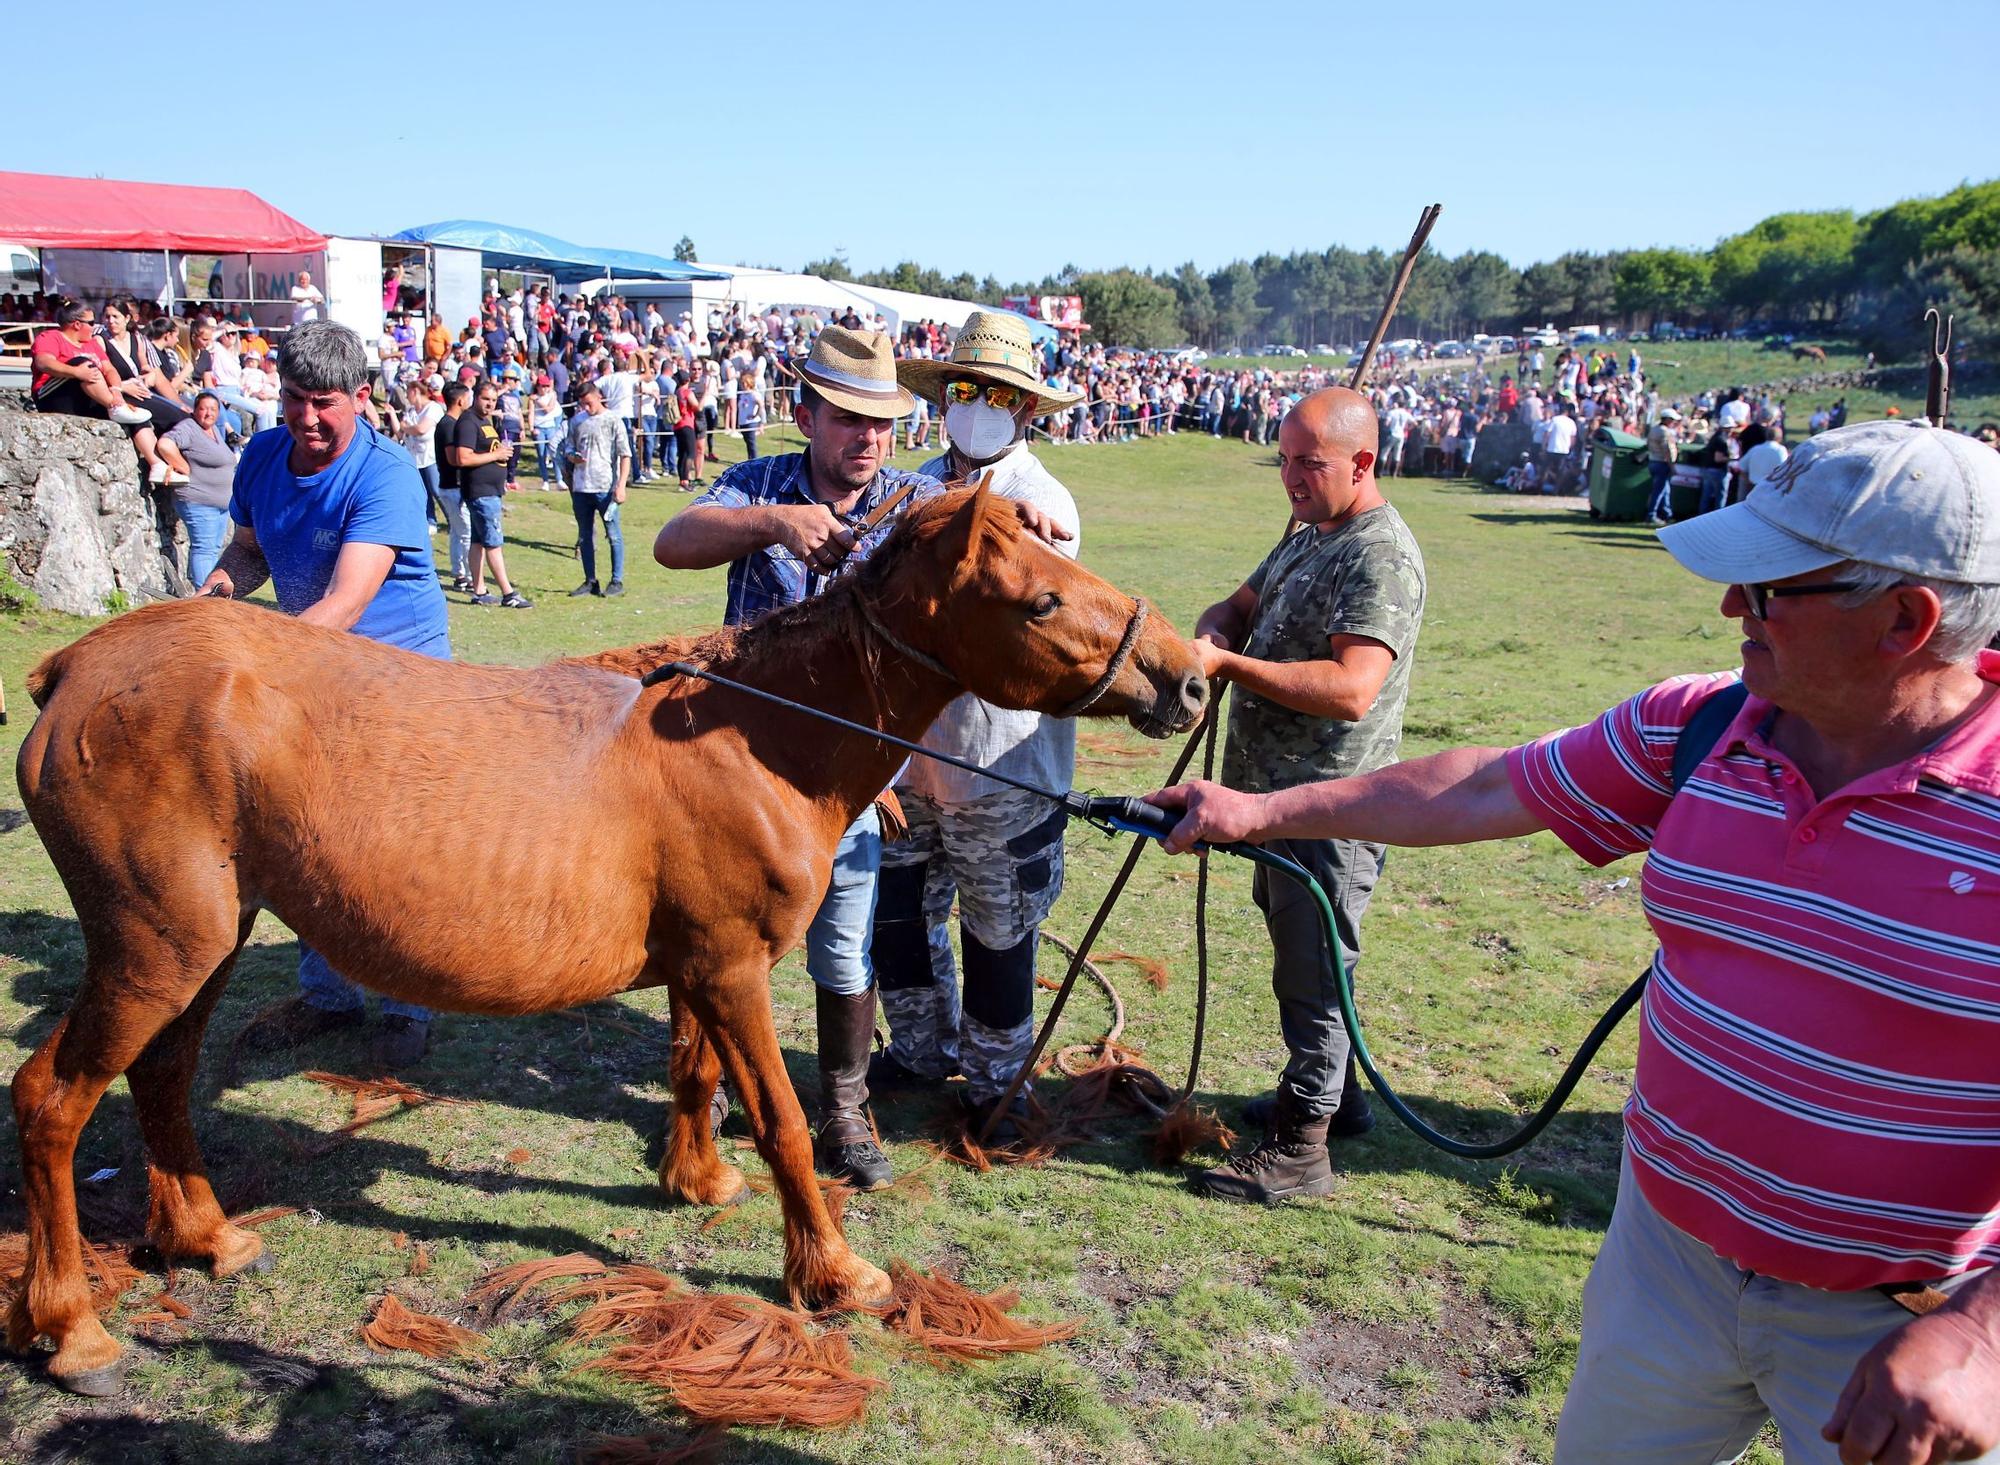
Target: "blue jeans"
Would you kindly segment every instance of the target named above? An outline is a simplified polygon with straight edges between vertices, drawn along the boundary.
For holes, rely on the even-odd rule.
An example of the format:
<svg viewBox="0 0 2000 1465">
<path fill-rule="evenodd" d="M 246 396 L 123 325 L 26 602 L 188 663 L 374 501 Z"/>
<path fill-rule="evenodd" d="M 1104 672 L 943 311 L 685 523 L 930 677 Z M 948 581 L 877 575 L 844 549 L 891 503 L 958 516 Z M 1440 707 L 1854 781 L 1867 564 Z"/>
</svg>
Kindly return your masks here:
<svg viewBox="0 0 2000 1465">
<path fill-rule="evenodd" d="M 1729 475 L 1725 468 L 1704 467 L 1701 471 L 1702 479 L 1699 512 L 1706 513 L 1722 507 L 1726 493 Z"/>
<path fill-rule="evenodd" d="M 571 495 L 573 509 L 578 528 L 578 545 L 585 581 L 597 580 L 595 554 L 595 521 L 601 515 L 610 549 L 612 581 L 623 580 L 624 546 L 620 524 L 620 506 L 611 492 L 595 493 L 573 491 Z"/>
<path fill-rule="evenodd" d="M 445 532 L 447 537 L 450 571 L 454 580 L 467 576 L 470 544 L 470 521 L 461 490 L 452 488 L 439 488 L 439 498 L 445 507 L 446 517 Z"/>
<path fill-rule="evenodd" d="M 277 403 L 261 403 L 251 399 L 238 390 L 218 385 L 210 390 L 216 395 L 220 403 L 236 410 L 241 418 L 245 416 L 255 422 L 258 432 L 276 427 L 279 415 Z"/>
<path fill-rule="evenodd" d="M 1648 465 L 1652 480 L 1652 494 L 1648 508 L 1648 518 L 1669 518 L 1673 464 L 1653 459 Z"/>
<path fill-rule="evenodd" d="M 548 486 L 560 486 L 564 483 L 562 458 L 564 432 L 562 427 L 554 424 L 544 425 L 538 423 L 535 430 L 538 473 Z"/>
<path fill-rule="evenodd" d="M 319 952 L 301 942 L 298 978 L 302 998 L 306 1005 L 326 1011 L 360 1010 L 364 1002 L 363 990 L 336 971 Z M 431 1009 L 385 997 L 381 1001 L 384 1016 L 397 1015 L 428 1022 L 432 1016 Z M 446 660 L 451 659 L 448 643 L 440 637 L 435 641 L 404 648 Z"/>
<path fill-rule="evenodd" d="M 187 503 L 176 496 L 174 510 L 187 531 L 189 541 L 188 574 L 197 590 L 212 571 L 231 532 L 230 518 L 226 508 Z"/>
<path fill-rule="evenodd" d="M 870 951 L 876 904 L 882 844 L 876 812 L 872 804 L 847 829 L 837 846 L 830 884 L 806 934 L 806 966 L 815 984 L 837 995 L 854 996 L 869 989 L 874 979 Z"/>
</svg>

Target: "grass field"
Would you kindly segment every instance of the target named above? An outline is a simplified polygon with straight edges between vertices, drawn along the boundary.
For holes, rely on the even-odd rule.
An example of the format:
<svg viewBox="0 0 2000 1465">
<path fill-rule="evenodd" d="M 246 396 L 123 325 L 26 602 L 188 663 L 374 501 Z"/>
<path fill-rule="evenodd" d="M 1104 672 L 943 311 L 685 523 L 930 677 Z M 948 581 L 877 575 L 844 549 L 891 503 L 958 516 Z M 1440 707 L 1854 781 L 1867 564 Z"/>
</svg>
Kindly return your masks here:
<svg viewBox="0 0 2000 1465">
<path fill-rule="evenodd" d="M 1576 1344 L 1580 1288 L 1612 1203 L 1633 1037 L 1627 1025 L 1546 1136 L 1514 1165 L 1462 1163 L 1425 1148 L 1392 1122 L 1338 1149 L 1339 1189 L 1325 1201 L 1247 1212 L 1194 1198 L 1181 1171 L 1152 1169 L 1136 1129 L 1113 1131 L 1039 1169 L 974 1174 L 932 1161 L 929 1101 L 877 1106 L 898 1170 L 927 1169 L 930 1190 L 859 1199 L 848 1232 L 866 1256 L 948 1268 L 978 1287 L 1019 1286 L 1027 1315 L 1081 1319 L 1077 1340 L 1005 1362 L 945 1372 L 912 1358 L 871 1322 L 858 1324 L 860 1366 L 891 1381 L 863 1427 L 840 1432 L 738 1431 L 728 1460 L 1544 1461 Z M 250 1056 L 228 1084 L 224 1050 L 252 1011 L 292 990 L 295 945 L 267 916 L 218 1013 L 195 1091 L 197 1126 L 225 1204 L 301 1207 L 266 1229 L 276 1270 L 219 1284 L 183 1271 L 176 1288 L 195 1314 L 173 1337 L 139 1340 L 126 1396 L 89 1404 L 49 1390 L 34 1367 L 0 1362 L 0 1459 L 564 1461 L 588 1435 L 679 1428 L 658 1399 L 586 1372 L 546 1320 L 497 1327 L 481 1360 L 445 1363 L 367 1353 L 355 1331 L 386 1287 L 425 1311 L 458 1314 L 468 1285 L 489 1265 L 574 1250 L 650 1262 L 704 1286 L 779 1297 L 779 1220 L 768 1196 L 723 1215 L 663 1204 L 652 1182 L 665 1099 L 665 997 L 653 992 L 578 1014 L 504 1021 L 445 1016 L 416 1084 L 467 1103 L 405 1111 L 320 1154 L 313 1143 L 346 1121 L 345 1103 L 294 1070 L 359 1071 L 363 1038 L 284 1058 Z M 1577 1040 L 1649 953 L 1632 862 L 1594 871 L 1540 837 L 1393 856 L 1367 925 L 1360 1003 L 1382 1065 L 1435 1123 L 1489 1135 L 1542 1098 Z M 1407 718 L 1409 751 L 1514 740 L 1583 719 L 1663 674 L 1731 665 L 1734 640 L 1712 590 L 1679 571 L 1643 528 L 1595 523 L 1562 501 L 1508 499 L 1460 482 L 1411 481 L 1390 488 L 1424 548 L 1432 588 Z M 1267 452 L 1189 435 L 1114 448 L 1056 448 L 1045 457 L 1080 501 L 1085 563 L 1154 603 L 1182 628 L 1252 569 L 1286 518 Z M 722 576 L 659 572 L 646 547 L 684 498 L 649 486 L 627 503 L 631 595 L 619 602 L 563 598 L 578 578 L 566 497 L 523 494 L 508 515 L 509 563 L 535 611 L 450 610 L 460 658 L 511 663 L 642 640 L 718 618 Z M 70 907 L 9 784 L 0 794 L 0 1075 L 10 1075 L 65 1009 L 82 953 Z M 1283 1060 L 1246 866 L 1218 861 L 1213 906 L 1215 992 L 1201 1092 L 1229 1121 Z M 1149 855 L 1101 943 L 1168 963 L 1168 990 L 1122 981 L 1133 1041 L 1171 1078 L 1183 1072 L 1193 1021 L 1193 865 Z M 144 1218 L 142 1150 L 122 1080 L 83 1135 L 77 1172 L 117 1172 L 85 1186 L 87 1232 L 106 1240 L 137 1235 Z M 0 674 L 17 699 L 0 747 L 10 761 L 31 719 L 21 680 L 37 656 L 87 630 L 88 622 L 34 612 L 0 619 Z M 1101 724 L 1086 731 L 1078 783 L 1112 791 L 1154 787 L 1175 750 Z M 1079 829 L 1053 933 L 1077 936 L 1123 848 Z M 794 1079 L 809 1089 L 813 1072 L 810 986 L 795 956 L 774 975 L 774 1000 Z M 507 839 L 503 797 L 490 822 L 412 831 L 446 861 L 469 841 Z M 11 1138 L 0 1149 L 0 1233 L 21 1225 L 18 1160 Z M 1066 1024 L 1078 1041 L 1103 1030 L 1102 1002 L 1083 989 Z M 148 1279 L 110 1322 L 116 1334 L 159 1287 Z M 405 1239 L 428 1248 L 433 1265 L 413 1277 Z"/>
</svg>

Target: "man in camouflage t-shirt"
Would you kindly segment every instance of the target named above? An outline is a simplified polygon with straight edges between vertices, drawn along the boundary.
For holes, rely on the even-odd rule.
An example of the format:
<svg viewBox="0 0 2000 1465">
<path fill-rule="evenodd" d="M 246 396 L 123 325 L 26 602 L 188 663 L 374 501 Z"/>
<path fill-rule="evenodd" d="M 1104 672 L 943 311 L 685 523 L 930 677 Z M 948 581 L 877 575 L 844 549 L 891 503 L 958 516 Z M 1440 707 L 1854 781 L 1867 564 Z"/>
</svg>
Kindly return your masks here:
<svg viewBox="0 0 2000 1465">
<path fill-rule="evenodd" d="M 1199 618 L 1195 643 L 1208 675 L 1234 683 L 1222 781 L 1233 788 L 1262 793 L 1373 770 L 1395 761 L 1425 595 L 1425 572 L 1419 547 L 1398 512 L 1381 498 L 1374 475 L 1378 427 L 1367 399 L 1345 388 L 1328 388 L 1305 398 L 1285 419 L 1280 434 L 1281 474 L 1294 517 L 1305 527 L 1278 544 L 1238 590 Z M 1359 1086 L 1316 907 L 1304 890 L 1259 866 L 1252 887 L 1274 945 L 1273 986 L 1289 1060 L 1272 1099 L 1255 1101 L 1245 1115 L 1268 1126 L 1255 1151 L 1208 1172 L 1200 1184 L 1217 1198 L 1270 1203 L 1298 1194 L 1326 1194 L 1333 1185 L 1326 1136 L 1353 1136 L 1372 1128 L 1373 1118 Z M 1278 840 L 1271 847 L 1306 866 L 1329 894 L 1349 974 L 1359 958 L 1359 925 L 1383 865 L 1382 845 L 1346 840 Z"/>
</svg>

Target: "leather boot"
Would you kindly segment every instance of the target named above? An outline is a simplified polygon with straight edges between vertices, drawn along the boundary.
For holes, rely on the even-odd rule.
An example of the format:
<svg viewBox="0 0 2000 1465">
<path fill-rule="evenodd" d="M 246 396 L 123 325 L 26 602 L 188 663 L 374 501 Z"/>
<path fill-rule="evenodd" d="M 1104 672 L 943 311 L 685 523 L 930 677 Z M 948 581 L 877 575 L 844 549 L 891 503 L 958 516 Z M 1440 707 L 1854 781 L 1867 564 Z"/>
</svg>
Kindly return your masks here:
<svg viewBox="0 0 2000 1465">
<path fill-rule="evenodd" d="M 1325 1145 L 1330 1116 L 1306 1116 L 1288 1091 L 1280 1091 L 1270 1131 L 1253 1151 L 1206 1172 L 1196 1183 L 1210 1197 L 1234 1202 L 1272 1204 L 1296 1196 L 1320 1196 L 1330 1193 L 1335 1181 Z"/>
<path fill-rule="evenodd" d="M 875 1028 L 876 996 L 874 988 L 852 996 L 843 996 L 815 986 L 820 1076 L 820 1120 L 814 1149 L 820 1172 L 862 1190 L 877 1190 L 889 1184 L 892 1176 L 891 1164 L 877 1143 L 864 1109 L 868 1096 L 866 1077 Z"/>
<path fill-rule="evenodd" d="M 1336 1140 L 1355 1138 L 1370 1133 L 1375 1126 L 1375 1117 L 1364 1087 L 1360 1081 L 1354 1056 L 1349 1054 L 1340 1103 L 1329 1124 L 1329 1139 Z M 1272 1092 L 1250 1100 L 1244 1107 L 1243 1117 L 1246 1122 L 1268 1130 L 1277 1105 L 1277 1093 Z"/>
</svg>

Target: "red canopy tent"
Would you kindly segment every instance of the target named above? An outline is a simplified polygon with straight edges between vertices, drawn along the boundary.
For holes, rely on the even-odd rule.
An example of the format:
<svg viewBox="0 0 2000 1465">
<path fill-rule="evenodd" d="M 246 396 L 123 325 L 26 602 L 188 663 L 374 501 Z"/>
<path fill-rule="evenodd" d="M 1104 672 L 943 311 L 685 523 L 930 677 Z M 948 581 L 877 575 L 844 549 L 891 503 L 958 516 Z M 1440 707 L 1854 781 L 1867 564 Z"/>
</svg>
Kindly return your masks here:
<svg viewBox="0 0 2000 1465">
<path fill-rule="evenodd" d="M 79 178 L 0 171 L 0 238 L 36 247 L 118 250 L 175 250 L 221 254 L 306 252 L 324 248 L 327 239 L 246 190 Z"/>
</svg>

